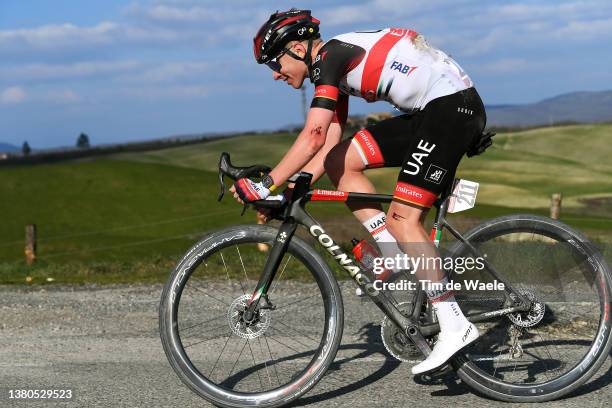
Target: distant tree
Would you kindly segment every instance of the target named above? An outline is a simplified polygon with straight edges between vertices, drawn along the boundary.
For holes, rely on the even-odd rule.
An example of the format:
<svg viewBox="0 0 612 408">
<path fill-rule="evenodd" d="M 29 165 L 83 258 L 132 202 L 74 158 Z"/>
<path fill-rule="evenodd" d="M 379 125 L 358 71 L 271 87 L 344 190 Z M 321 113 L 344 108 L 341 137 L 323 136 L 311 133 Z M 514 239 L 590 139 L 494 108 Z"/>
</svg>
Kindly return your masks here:
<svg viewBox="0 0 612 408">
<path fill-rule="evenodd" d="M 24 156 L 28 156 L 30 154 L 31 150 L 31 149 L 27 141 L 25 141 L 22 146 L 22 153 Z"/>
<path fill-rule="evenodd" d="M 77 148 L 83 149 L 87 149 L 90 147 L 90 143 L 88 135 L 84 133 L 81 133 L 78 138 L 76 144 Z"/>
</svg>

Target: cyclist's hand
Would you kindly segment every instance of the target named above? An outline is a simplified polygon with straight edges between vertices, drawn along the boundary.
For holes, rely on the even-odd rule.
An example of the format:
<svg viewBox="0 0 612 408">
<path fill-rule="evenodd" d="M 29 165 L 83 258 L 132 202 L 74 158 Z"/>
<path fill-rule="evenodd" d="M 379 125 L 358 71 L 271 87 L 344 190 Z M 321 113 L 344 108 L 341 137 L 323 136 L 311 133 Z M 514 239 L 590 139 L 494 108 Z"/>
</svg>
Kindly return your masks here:
<svg viewBox="0 0 612 408">
<path fill-rule="evenodd" d="M 236 182 L 233 186 L 235 199 L 236 197 L 239 202 L 248 203 L 259 200 L 262 200 L 269 196 L 270 190 L 262 185 L 264 184 L 260 182 L 255 182 L 247 178 L 243 178 L 236 181 Z"/>
</svg>

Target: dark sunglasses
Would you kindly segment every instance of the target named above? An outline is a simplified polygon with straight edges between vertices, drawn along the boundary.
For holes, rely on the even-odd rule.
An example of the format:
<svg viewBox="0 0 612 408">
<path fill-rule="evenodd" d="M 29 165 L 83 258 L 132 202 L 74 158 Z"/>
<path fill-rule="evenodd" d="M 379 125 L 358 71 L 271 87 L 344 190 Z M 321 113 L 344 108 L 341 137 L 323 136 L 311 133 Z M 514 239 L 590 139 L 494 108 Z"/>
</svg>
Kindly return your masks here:
<svg viewBox="0 0 612 408">
<path fill-rule="evenodd" d="M 272 59 L 268 62 L 266 64 L 269 68 L 278 73 L 280 73 L 282 67 L 280 63 L 278 61 L 285 53 L 289 51 L 290 50 L 286 48 L 281 51 L 281 53 L 274 58 Z"/>
<path fill-rule="evenodd" d="M 305 59 L 292 52 L 289 48 L 286 48 L 281 51 L 281 53 L 274 58 L 265 64 L 274 71 L 278 73 L 280 73 L 282 67 L 278 60 L 286 53 L 292 57 L 293 58 L 302 61 Z"/>
</svg>

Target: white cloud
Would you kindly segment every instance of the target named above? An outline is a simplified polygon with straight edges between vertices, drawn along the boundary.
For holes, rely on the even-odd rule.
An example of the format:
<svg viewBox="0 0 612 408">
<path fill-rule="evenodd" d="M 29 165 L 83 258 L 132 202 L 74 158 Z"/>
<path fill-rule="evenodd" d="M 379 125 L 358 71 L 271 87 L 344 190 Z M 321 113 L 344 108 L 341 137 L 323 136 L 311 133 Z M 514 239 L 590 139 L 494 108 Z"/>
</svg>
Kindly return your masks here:
<svg viewBox="0 0 612 408">
<path fill-rule="evenodd" d="M 188 8 L 174 7 L 162 4 L 149 7 L 133 6 L 131 10 L 132 14 L 148 18 L 152 20 L 171 22 L 186 22 L 203 21 L 211 19 L 216 19 L 217 14 L 206 8 L 197 6 Z"/>
<path fill-rule="evenodd" d="M 558 29 L 553 34 L 560 39 L 578 40 L 587 40 L 607 38 L 612 37 L 612 18 L 603 19 L 588 21 L 571 21 L 565 26 Z"/>
<path fill-rule="evenodd" d="M 17 104 L 23 102 L 26 98 L 26 93 L 24 89 L 18 86 L 13 86 L 6 89 L 0 93 L 0 103 L 7 104 Z"/>
<path fill-rule="evenodd" d="M 81 27 L 69 23 L 57 25 L 48 25 L 32 28 L 0 31 L 0 52 L 4 51 L 21 52 L 54 51 L 73 49 L 91 51 L 103 46 L 109 47 L 114 46 L 127 46 L 137 44 L 161 45 L 182 43 L 190 37 L 182 30 L 151 26 L 145 27 L 108 22 L 102 22 L 94 26 L 88 27 Z M 208 33 L 201 31 L 198 36 L 207 37 Z"/>
<path fill-rule="evenodd" d="M 142 67 L 142 64 L 136 61 L 90 61 L 71 64 L 28 64 L 21 66 L 16 66 L 0 67 L 0 78 L 7 80 L 19 80 L 21 81 L 67 79 L 83 78 L 104 75 L 108 75 L 134 71 Z"/>
<path fill-rule="evenodd" d="M 349 24 L 353 26 L 357 24 L 377 24 L 377 27 L 368 27 L 371 28 L 380 28 L 389 26 L 393 22 L 404 21 L 404 25 L 413 26 L 415 19 L 421 19 L 423 14 L 446 8 L 459 11 L 473 0 L 437 0 L 404 2 L 396 0 L 371 0 L 363 3 L 328 7 L 320 10 L 313 10 L 315 17 L 320 18 L 324 26 L 333 26 Z"/>
<path fill-rule="evenodd" d="M 15 49 L 19 50 L 23 47 L 27 47 L 35 49 L 55 49 L 70 46 L 87 44 L 89 45 L 109 43 L 113 41 L 119 30 L 119 25 L 111 22 L 102 22 L 97 25 L 92 27 L 79 27 L 69 23 L 57 25 L 46 25 L 34 28 L 10 30 L 0 31 L 0 50 L 5 49 Z"/>
</svg>

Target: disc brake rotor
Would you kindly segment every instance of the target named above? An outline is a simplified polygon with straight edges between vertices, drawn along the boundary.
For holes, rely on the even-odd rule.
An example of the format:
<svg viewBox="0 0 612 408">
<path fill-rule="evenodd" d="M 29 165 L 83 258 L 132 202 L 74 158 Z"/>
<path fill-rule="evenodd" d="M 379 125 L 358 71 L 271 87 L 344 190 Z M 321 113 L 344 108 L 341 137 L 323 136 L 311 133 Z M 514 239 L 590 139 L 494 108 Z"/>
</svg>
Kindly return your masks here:
<svg viewBox="0 0 612 408">
<path fill-rule="evenodd" d="M 250 322 L 245 321 L 243 316 L 248 306 L 252 295 L 246 294 L 234 300 L 229 307 L 227 314 L 227 318 L 230 328 L 235 335 L 245 339 L 253 339 L 262 336 L 270 326 L 271 322 L 271 317 L 270 310 L 264 309 L 257 310 L 253 318 Z"/>
<path fill-rule="evenodd" d="M 518 291 L 532 302 L 531 307 L 528 311 L 512 313 L 508 314 L 507 316 L 514 325 L 521 327 L 531 327 L 536 325 L 543 319 L 545 312 L 545 304 L 537 298 L 534 291 L 530 289 L 525 289 L 523 288 Z M 516 299 L 516 296 L 510 294 L 511 298 Z"/>
</svg>

